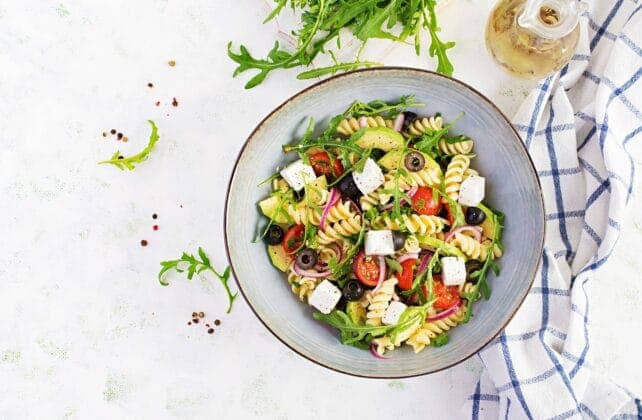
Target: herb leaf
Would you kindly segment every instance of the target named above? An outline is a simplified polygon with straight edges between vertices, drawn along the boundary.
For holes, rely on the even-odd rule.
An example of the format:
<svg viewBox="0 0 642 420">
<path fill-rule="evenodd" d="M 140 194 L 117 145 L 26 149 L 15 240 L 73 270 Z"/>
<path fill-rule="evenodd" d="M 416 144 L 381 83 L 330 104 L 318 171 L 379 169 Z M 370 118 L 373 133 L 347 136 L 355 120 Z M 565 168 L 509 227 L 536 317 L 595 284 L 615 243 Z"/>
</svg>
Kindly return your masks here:
<svg viewBox="0 0 642 420">
<path fill-rule="evenodd" d="M 148 145 L 139 153 L 129 157 L 125 157 L 121 158 L 120 151 L 116 151 L 111 157 L 110 159 L 98 162 L 98 164 L 110 164 L 115 166 L 121 170 L 133 170 L 136 164 L 140 163 L 147 159 L 150 153 L 159 139 L 158 130 L 153 120 L 148 120 L 152 129 L 149 140 Z"/>
<path fill-rule="evenodd" d="M 238 291 L 232 295 L 228 283 L 230 276 L 230 266 L 227 267 L 221 275 L 211 264 L 209 259 L 202 247 L 198 247 L 198 255 L 200 260 L 193 255 L 184 252 L 180 258 L 175 260 L 160 261 L 161 269 L 158 274 L 158 279 L 161 285 L 165 286 L 170 285 L 164 277 L 165 273 L 171 270 L 181 273 L 185 271 L 183 267 L 187 266 L 187 276 L 188 280 L 192 279 L 195 273 L 199 274 L 207 270 L 212 272 L 220 281 L 226 292 L 228 300 L 228 307 L 226 311 L 228 314 L 231 310 L 234 302 L 238 295 Z"/>
</svg>

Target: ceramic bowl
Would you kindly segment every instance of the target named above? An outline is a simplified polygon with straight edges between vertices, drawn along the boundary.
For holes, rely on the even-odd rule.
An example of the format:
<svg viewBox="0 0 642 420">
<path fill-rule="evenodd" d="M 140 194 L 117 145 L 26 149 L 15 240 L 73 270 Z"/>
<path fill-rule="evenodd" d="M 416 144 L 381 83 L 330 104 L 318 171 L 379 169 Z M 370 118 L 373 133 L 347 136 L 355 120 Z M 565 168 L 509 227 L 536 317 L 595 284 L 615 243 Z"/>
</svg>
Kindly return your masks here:
<svg viewBox="0 0 642 420">
<path fill-rule="evenodd" d="M 320 82 L 298 93 L 273 110 L 252 132 L 241 150 L 228 187 L 225 215 L 225 235 L 228 257 L 240 290 L 257 317 L 278 339 L 302 356 L 327 368 L 357 376 L 383 378 L 397 378 L 421 375 L 441 370 L 459 363 L 477 352 L 488 343 L 504 328 L 525 298 L 534 278 L 543 246 L 544 230 L 544 212 L 541 190 L 534 167 L 521 140 L 505 116 L 487 99 L 472 88 L 459 81 L 427 71 L 405 68 L 378 68 L 343 74 Z M 336 332 L 312 318 L 313 309 L 303 303 L 292 293 L 284 275 L 271 265 L 263 243 L 252 243 L 262 218 L 256 203 L 269 194 L 269 186 L 258 187 L 259 183 L 272 175 L 277 167 L 295 158 L 281 153 L 281 146 L 301 137 L 309 118 L 313 117 L 319 128 L 326 127 L 329 118 L 344 111 L 354 100 L 369 101 L 377 99 L 393 101 L 412 93 L 425 107 L 415 111 L 422 115 L 431 115 L 439 111 L 448 122 L 463 112 L 464 116 L 454 125 L 453 134 L 468 134 L 474 139 L 476 156 L 473 166 L 486 177 L 486 203 L 505 212 L 506 218 L 503 239 L 505 254 L 499 261 L 502 271 L 498 278 L 491 276 L 492 295 L 489 301 L 480 300 L 474 307 L 474 316 L 469 323 L 457 327 L 450 334 L 450 342 L 444 347 L 431 347 L 415 355 L 410 347 L 404 346 L 392 352 L 392 358 L 384 361 L 372 357 L 369 352 L 341 344 Z"/>
</svg>

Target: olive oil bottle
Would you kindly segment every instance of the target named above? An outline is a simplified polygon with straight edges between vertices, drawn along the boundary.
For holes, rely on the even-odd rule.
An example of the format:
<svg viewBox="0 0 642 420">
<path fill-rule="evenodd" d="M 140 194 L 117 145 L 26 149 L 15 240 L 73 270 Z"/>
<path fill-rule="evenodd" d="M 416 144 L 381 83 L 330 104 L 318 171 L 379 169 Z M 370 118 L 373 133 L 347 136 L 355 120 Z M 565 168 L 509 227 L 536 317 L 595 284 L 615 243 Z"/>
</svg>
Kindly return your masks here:
<svg viewBox="0 0 642 420">
<path fill-rule="evenodd" d="M 491 13 L 486 27 L 486 42 L 488 50 L 496 61 L 511 74 L 523 78 L 541 78 L 560 69 L 572 58 L 579 39 L 579 16 L 585 5 L 577 0 L 500 0 Z"/>
</svg>

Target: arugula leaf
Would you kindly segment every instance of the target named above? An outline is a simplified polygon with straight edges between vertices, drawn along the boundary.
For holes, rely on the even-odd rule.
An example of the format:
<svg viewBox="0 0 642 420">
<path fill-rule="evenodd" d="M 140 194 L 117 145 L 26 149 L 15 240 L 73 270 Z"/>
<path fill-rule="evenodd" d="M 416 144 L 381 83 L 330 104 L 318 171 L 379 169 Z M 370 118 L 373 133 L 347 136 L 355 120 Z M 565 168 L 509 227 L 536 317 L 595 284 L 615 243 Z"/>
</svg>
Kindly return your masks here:
<svg viewBox="0 0 642 420">
<path fill-rule="evenodd" d="M 392 272 L 396 273 L 400 273 L 404 270 L 403 269 L 402 265 L 395 259 L 386 257 L 385 260 L 387 265 L 391 270 Z"/>
<path fill-rule="evenodd" d="M 354 258 L 360 249 L 361 245 L 363 242 L 365 234 L 365 223 L 364 223 L 354 244 L 351 246 L 343 257 L 342 261 L 338 262 L 334 257 L 329 261 L 328 266 L 332 272 L 332 276 L 340 287 L 344 287 L 349 275 L 352 271 L 352 263 Z"/>
<path fill-rule="evenodd" d="M 359 325 L 355 324 L 345 312 L 335 309 L 328 314 L 317 312 L 313 313 L 313 318 L 317 320 L 325 323 L 339 330 L 342 344 L 351 345 L 365 349 L 373 338 L 383 336 L 395 326 L 381 326 Z"/>
<path fill-rule="evenodd" d="M 198 247 L 198 253 L 199 259 L 193 255 L 184 252 L 180 258 L 175 260 L 160 261 L 161 269 L 158 274 L 158 279 L 161 285 L 168 286 L 169 284 L 164 277 L 165 273 L 171 270 L 181 273 L 185 271 L 185 266 L 187 266 L 187 279 L 191 280 L 195 273 L 199 274 L 207 270 L 212 272 L 220 281 L 226 292 L 228 300 L 228 307 L 226 311 L 228 314 L 231 310 L 234 302 L 238 295 L 238 292 L 233 294 L 231 292 L 228 283 L 230 276 L 230 267 L 228 266 L 221 275 L 211 264 L 209 259 L 202 247 Z"/>
<path fill-rule="evenodd" d="M 449 337 L 447 332 L 443 332 L 439 334 L 431 341 L 432 345 L 436 347 L 440 347 L 447 344 L 449 340 Z"/>
<path fill-rule="evenodd" d="M 132 156 L 126 157 L 121 156 L 120 151 L 116 151 L 111 157 L 110 159 L 98 162 L 98 164 L 111 164 L 121 170 L 133 170 L 136 164 L 140 163 L 147 159 L 150 153 L 159 139 L 158 130 L 153 120 L 148 120 L 152 129 L 148 144 L 141 152 Z"/>
<path fill-rule="evenodd" d="M 418 55 L 421 49 L 420 36 L 423 29 L 431 35 L 431 43 L 427 53 L 438 58 L 437 71 L 452 75 L 452 66 L 445 52 L 455 44 L 450 42 L 443 43 L 437 36 L 438 28 L 434 7 L 436 0 L 290 0 L 289 4 L 295 13 L 300 13 L 301 19 L 300 26 L 291 33 L 297 38 L 297 45 L 293 52 L 285 50 L 276 42 L 265 58 L 256 58 L 250 53 L 245 45 L 240 45 L 237 53 L 232 50 L 232 42 L 228 44 L 228 57 L 238 64 L 233 74 L 234 77 L 248 70 L 257 70 L 256 74 L 246 83 L 245 88 L 250 89 L 262 83 L 270 72 L 279 69 L 310 66 L 318 54 L 329 54 L 335 65 L 300 72 L 296 78 L 306 79 L 334 74 L 340 71 L 350 71 L 358 68 L 375 66 L 381 64 L 360 60 L 361 53 L 368 40 L 375 38 L 381 38 L 403 43 L 408 36 L 413 35 L 415 49 Z M 336 39 L 336 47 L 341 48 L 341 32 L 347 30 L 362 43 L 353 61 L 338 62 L 332 51 L 326 51 L 325 47 L 328 42 Z M 288 0 L 276 0 L 276 6 L 266 18 L 264 24 L 279 15 L 288 3 Z"/>
</svg>

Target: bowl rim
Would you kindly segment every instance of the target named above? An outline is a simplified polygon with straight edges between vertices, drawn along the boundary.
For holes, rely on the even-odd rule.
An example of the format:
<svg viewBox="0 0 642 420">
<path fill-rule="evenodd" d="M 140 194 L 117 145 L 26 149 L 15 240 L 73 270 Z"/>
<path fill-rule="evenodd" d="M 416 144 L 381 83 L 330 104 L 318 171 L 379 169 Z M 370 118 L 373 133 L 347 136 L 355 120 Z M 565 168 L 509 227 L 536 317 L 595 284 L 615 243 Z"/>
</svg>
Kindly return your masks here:
<svg viewBox="0 0 642 420">
<path fill-rule="evenodd" d="M 497 337 L 503 331 L 513 318 L 530 292 L 536 276 L 539 262 L 533 271 L 526 291 L 505 323 L 497 328 L 487 341 L 457 361 L 443 367 L 419 373 L 396 375 L 376 376 L 361 374 L 340 369 L 321 362 L 300 352 L 277 334 L 272 329 L 259 315 L 246 295 L 236 273 L 231 257 L 227 228 L 228 224 L 229 202 L 232 184 L 235 178 L 241 157 L 261 127 L 275 114 L 295 99 L 311 91 L 342 78 L 358 73 L 375 73 L 391 71 L 399 71 L 409 73 L 427 74 L 454 82 L 478 97 L 492 107 L 508 125 L 517 138 L 521 140 L 521 137 L 507 116 L 489 99 L 476 89 L 461 80 L 432 71 L 418 68 L 399 66 L 385 66 L 372 68 L 360 69 L 335 75 L 317 82 L 295 93 L 277 106 L 259 122 L 246 139 L 237 155 L 228 183 L 224 206 L 224 224 L 223 228 L 226 256 L 236 284 L 244 299 L 254 314 L 268 331 L 283 344 L 300 356 L 318 365 L 336 372 L 355 377 L 374 379 L 400 379 L 424 376 L 442 371 L 457 365 L 477 354 Z M 542 187 L 535 165 L 523 141 L 518 141 L 519 144 L 525 152 L 530 168 L 535 176 L 540 204 L 543 211 L 541 238 L 539 246 L 539 254 L 543 254 L 546 231 L 545 211 Z"/>
</svg>

